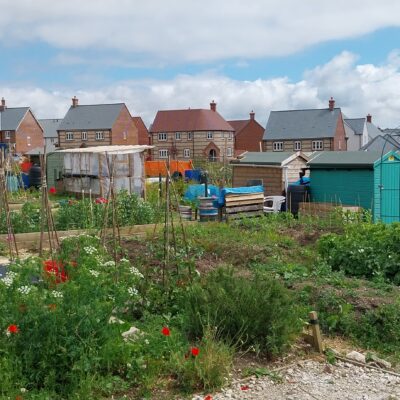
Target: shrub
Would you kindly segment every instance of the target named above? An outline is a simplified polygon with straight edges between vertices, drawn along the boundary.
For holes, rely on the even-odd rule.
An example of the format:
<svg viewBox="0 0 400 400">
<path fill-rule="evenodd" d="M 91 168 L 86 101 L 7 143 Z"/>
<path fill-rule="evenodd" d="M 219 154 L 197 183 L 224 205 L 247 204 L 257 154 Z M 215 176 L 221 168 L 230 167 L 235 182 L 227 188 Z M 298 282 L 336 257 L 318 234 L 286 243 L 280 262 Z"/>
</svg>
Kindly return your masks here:
<svg viewBox="0 0 400 400">
<path fill-rule="evenodd" d="M 348 275 L 353 276 L 371 278 L 377 276 L 382 276 L 396 284 L 400 284 L 400 224 L 396 223 L 388 225 L 380 224 L 360 223 L 347 226 L 344 235 L 330 234 L 321 237 L 318 243 L 318 250 L 323 259 L 331 266 L 333 270 L 342 270 Z"/>
<path fill-rule="evenodd" d="M 204 326 L 216 327 L 220 337 L 243 348 L 251 348 L 264 353 L 268 356 L 274 356 L 283 351 L 299 331 L 301 323 L 296 314 L 296 308 L 293 304 L 292 297 L 289 292 L 275 279 L 259 273 L 249 277 L 235 276 L 232 270 L 220 269 L 204 277 L 201 283 L 194 284 L 187 290 L 182 298 L 182 307 L 184 311 L 186 328 L 191 337 L 198 338 L 204 335 Z"/>
</svg>

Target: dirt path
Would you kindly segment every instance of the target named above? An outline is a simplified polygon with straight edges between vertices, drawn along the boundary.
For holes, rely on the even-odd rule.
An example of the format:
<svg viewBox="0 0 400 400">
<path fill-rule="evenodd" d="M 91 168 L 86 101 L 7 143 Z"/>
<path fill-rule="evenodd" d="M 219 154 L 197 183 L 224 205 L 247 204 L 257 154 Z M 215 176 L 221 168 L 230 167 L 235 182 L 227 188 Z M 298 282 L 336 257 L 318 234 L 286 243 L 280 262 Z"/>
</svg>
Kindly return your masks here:
<svg viewBox="0 0 400 400">
<path fill-rule="evenodd" d="M 332 365 L 315 361 L 307 361 L 281 371 L 282 383 L 274 382 L 270 377 L 252 378 L 247 381 L 233 382 L 231 386 L 219 393 L 211 394 L 213 400 L 241 399 L 246 400 L 262 400 L 266 399 L 277 400 L 394 400 L 400 400 L 400 377 L 396 376 L 385 371 L 376 370 L 365 367 L 359 367 L 349 363 L 342 362 Z M 206 395 L 192 397 L 194 400 L 203 400 Z"/>
</svg>

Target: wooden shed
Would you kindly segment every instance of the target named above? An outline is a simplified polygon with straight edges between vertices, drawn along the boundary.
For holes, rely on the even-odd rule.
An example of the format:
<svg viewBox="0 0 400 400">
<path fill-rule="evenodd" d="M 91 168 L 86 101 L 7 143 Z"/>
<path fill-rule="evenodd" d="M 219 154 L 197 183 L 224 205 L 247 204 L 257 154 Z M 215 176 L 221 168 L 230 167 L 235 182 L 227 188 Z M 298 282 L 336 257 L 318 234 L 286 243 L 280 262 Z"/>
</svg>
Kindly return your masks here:
<svg viewBox="0 0 400 400">
<path fill-rule="evenodd" d="M 232 161 L 233 171 L 233 187 L 248 186 L 253 181 L 261 180 L 264 187 L 264 193 L 267 195 L 281 195 L 283 190 L 286 189 L 288 184 L 295 182 L 299 179 L 299 172 L 305 167 L 309 157 L 301 152 L 294 153 L 288 152 L 248 152 L 240 159 Z"/>
<path fill-rule="evenodd" d="M 340 204 L 347 206 L 357 206 L 372 210 L 375 221 L 391 222 L 400 220 L 400 155 L 393 151 L 383 154 L 379 152 L 371 152 L 356 151 L 352 152 L 321 152 L 307 163 L 310 169 L 311 187 L 311 201 Z"/>
</svg>

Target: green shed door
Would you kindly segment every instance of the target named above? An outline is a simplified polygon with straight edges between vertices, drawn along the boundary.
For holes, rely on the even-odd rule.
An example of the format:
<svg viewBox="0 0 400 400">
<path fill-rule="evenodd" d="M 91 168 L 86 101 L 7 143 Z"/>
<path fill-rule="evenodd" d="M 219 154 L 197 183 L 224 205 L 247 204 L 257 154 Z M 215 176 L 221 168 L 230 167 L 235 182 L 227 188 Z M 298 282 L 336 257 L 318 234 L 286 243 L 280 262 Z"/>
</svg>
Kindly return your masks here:
<svg viewBox="0 0 400 400">
<path fill-rule="evenodd" d="M 376 218 L 377 219 L 385 223 L 398 222 L 400 221 L 400 162 L 397 157 L 391 156 L 393 157 L 388 157 L 376 167 L 377 176 L 383 176 L 378 184 L 378 188 L 380 197 L 380 206 Z"/>
</svg>

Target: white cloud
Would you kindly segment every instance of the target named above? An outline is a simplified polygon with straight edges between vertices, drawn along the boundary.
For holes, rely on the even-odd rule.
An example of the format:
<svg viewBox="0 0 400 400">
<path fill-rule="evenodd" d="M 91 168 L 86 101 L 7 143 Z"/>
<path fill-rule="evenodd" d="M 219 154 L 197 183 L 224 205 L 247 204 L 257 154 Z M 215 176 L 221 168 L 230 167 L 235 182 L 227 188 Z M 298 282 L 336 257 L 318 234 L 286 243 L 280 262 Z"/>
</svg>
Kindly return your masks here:
<svg viewBox="0 0 400 400">
<path fill-rule="evenodd" d="M 331 2 L 316 0 L 301 1 L 289 0 L 254 0 L 250 2 L 239 0 L 149 0 L 142 2 L 127 0 L 0 0 L 0 43 L 11 45 L 20 42 L 34 42 L 41 41 L 63 51 L 100 50 L 130 55 L 137 63 L 152 61 L 174 63 L 189 61 L 209 61 L 230 58 L 247 59 L 290 54 L 311 45 L 326 41 L 353 37 L 389 26 L 400 26 L 400 2 L 396 0 L 370 0 L 358 1 L 338 0 Z"/>
<path fill-rule="evenodd" d="M 387 62 L 378 66 L 369 64 L 357 65 L 357 57 L 353 54 L 344 51 L 327 63 L 305 72 L 303 79 L 294 83 L 283 77 L 274 79 L 247 81 L 236 80 L 211 72 L 193 76 L 180 75 L 170 80 L 140 80 L 122 81 L 112 85 L 75 92 L 67 88 L 61 88 L 57 92 L 34 87 L 0 87 L 0 95 L 5 97 L 9 106 L 23 106 L 30 105 L 40 118 L 62 117 L 68 109 L 73 95 L 77 95 L 81 104 L 126 102 L 133 115 L 141 115 L 148 126 L 153 120 L 158 109 L 198 108 L 208 108 L 211 100 L 218 102 L 217 109 L 227 119 L 241 119 L 248 118 L 248 113 L 253 109 L 256 113 L 256 118 L 262 125 L 266 124 L 269 111 L 276 110 L 321 107 L 327 107 L 328 100 L 332 95 L 348 117 L 360 117 L 371 113 L 376 124 L 382 127 L 394 127 L 400 125 L 400 98 L 397 91 L 400 86 L 400 66 L 393 54 L 389 55 Z"/>
</svg>

